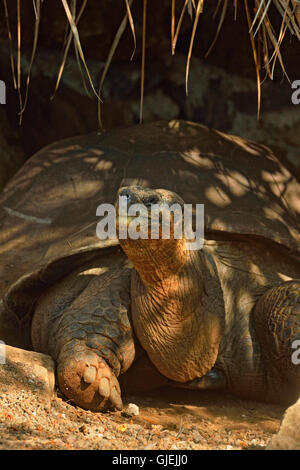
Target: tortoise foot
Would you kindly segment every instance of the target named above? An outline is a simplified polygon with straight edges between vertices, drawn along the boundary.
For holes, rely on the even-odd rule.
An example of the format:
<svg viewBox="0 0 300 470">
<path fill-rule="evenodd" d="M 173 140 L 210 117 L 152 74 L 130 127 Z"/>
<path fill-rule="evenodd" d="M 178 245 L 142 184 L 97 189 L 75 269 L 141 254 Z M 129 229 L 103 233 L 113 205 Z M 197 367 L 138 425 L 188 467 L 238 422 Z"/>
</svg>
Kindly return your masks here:
<svg viewBox="0 0 300 470">
<path fill-rule="evenodd" d="M 112 370 L 103 358 L 100 357 L 97 353 L 87 349 L 87 350 L 65 358 L 58 362 L 57 372 L 59 387 L 63 394 L 73 402 L 80 407 L 94 411 L 101 411 L 109 409 L 113 409 L 122 410 L 121 390 L 117 379 Z"/>
</svg>

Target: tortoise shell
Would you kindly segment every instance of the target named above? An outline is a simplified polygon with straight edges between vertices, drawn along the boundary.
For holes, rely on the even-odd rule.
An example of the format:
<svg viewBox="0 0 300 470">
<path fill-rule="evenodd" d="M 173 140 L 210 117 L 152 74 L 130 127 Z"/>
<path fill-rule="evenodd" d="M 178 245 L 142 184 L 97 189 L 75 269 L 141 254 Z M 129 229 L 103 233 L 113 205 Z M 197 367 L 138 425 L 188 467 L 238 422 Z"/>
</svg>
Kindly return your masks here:
<svg viewBox="0 0 300 470">
<path fill-rule="evenodd" d="M 94 256 L 96 251 L 105 248 L 114 250 L 118 240 L 103 242 L 96 237 L 96 209 L 100 203 L 114 203 L 119 187 L 133 184 L 148 187 L 169 189 L 178 193 L 187 204 L 203 203 L 205 208 L 205 228 L 207 238 L 235 236 L 261 237 L 276 244 L 293 256 L 299 254 L 300 187 L 297 181 L 268 148 L 250 141 L 213 130 L 198 124 L 180 121 L 170 121 L 136 126 L 74 137 L 54 143 L 32 156 L 9 182 L 0 197 L 0 295 L 21 318 L 28 310 L 29 298 L 33 292 L 54 281 L 80 262 L 81 256 Z M 20 293 L 17 301 L 15 293 Z"/>
</svg>

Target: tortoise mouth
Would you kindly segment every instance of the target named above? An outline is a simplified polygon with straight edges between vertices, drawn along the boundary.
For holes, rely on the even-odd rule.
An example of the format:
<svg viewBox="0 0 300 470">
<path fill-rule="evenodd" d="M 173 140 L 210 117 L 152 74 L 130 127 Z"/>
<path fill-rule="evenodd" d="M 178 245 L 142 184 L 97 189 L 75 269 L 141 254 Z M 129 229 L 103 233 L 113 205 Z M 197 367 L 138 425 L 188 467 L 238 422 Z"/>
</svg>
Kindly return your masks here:
<svg viewBox="0 0 300 470">
<path fill-rule="evenodd" d="M 121 215 L 116 211 L 116 228 L 117 236 L 120 240 L 125 239 L 130 239 L 134 240 L 139 239 L 158 239 L 162 238 L 162 234 L 161 223 L 157 226 L 152 223 L 151 214 L 148 214 L 148 216 L 142 215 L 139 216 Z"/>
<path fill-rule="evenodd" d="M 117 211 L 116 214 L 116 225 L 117 233 L 119 233 L 122 229 L 126 229 L 127 232 L 128 230 L 131 225 L 132 224 L 136 222 L 137 218 L 136 216 L 124 215 L 120 215 Z M 149 217 L 139 216 L 141 217 L 138 217 L 139 222 L 136 226 L 136 231 L 141 231 L 141 229 L 145 229 L 149 230 L 149 226 L 151 225 L 151 221 Z"/>
<path fill-rule="evenodd" d="M 183 221 L 174 221 L 174 216 L 170 213 L 170 217 L 166 219 L 160 214 L 153 217 L 151 213 L 137 216 L 125 215 L 120 215 L 116 210 L 116 233 L 119 240 L 126 239 L 130 239 L 135 240 L 139 239 L 152 240 L 164 240 L 181 239 L 185 238 L 183 228 Z"/>
<path fill-rule="evenodd" d="M 118 230 L 123 224 L 125 227 L 129 227 L 130 224 L 137 219 L 137 217 L 128 215 L 120 215 L 117 211 L 116 214 L 116 226 Z M 145 225 L 145 226 L 151 224 L 151 217 L 147 216 L 149 217 L 140 216 L 139 218 L 139 222 L 140 220 L 142 226 Z"/>
</svg>

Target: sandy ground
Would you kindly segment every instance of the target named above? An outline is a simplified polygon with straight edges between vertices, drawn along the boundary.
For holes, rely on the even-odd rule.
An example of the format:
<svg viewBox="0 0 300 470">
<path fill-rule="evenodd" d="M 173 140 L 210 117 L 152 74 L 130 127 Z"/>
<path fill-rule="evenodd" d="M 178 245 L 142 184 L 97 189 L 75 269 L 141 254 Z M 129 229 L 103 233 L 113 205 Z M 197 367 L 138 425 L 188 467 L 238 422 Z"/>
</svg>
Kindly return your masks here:
<svg viewBox="0 0 300 470">
<path fill-rule="evenodd" d="M 0 400 L 0 449 L 105 449 L 174 450 L 178 449 L 189 450 L 220 449 L 225 450 L 264 449 L 274 433 L 278 431 L 281 417 L 284 411 L 283 407 L 241 400 L 223 393 L 164 389 L 147 394 L 123 397 L 125 408 L 128 403 L 135 403 L 139 408 L 139 415 L 131 417 L 121 412 L 96 413 L 84 410 L 67 402 L 58 391 L 50 405 L 45 404 L 42 399 L 21 389 L 9 394 L 2 393 Z"/>
</svg>

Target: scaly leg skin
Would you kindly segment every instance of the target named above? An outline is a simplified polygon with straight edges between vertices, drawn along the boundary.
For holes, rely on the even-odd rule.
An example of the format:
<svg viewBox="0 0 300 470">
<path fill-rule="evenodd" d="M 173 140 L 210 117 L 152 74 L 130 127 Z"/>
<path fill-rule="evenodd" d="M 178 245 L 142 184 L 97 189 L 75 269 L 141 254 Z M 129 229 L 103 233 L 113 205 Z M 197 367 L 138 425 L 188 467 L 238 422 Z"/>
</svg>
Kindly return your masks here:
<svg viewBox="0 0 300 470">
<path fill-rule="evenodd" d="M 60 389 L 65 396 L 80 407 L 96 411 L 112 408 L 122 409 L 121 392 L 117 377 L 129 368 L 135 358 L 135 344 L 128 313 L 130 302 L 130 278 L 131 270 L 124 255 L 117 252 L 103 256 L 75 271 L 47 290 L 38 301 L 34 313 L 32 327 L 32 341 L 34 349 L 51 355 L 57 363 L 57 378 Z"/>
<path fill-rule="evenodd" d="M 254 322 L 256 332 L 261 348 L 265 369 L 267 389 L 265 398 L 271 401 L 286 403 L 292 403 L 298 399 L 300 394 L 300 366 L 297 362 L 293 361 L 294 345 L 297 340 L 300 340 L 300 280 L 294 280 L 285 282 L 267 291 L 258 301 L 254 309 Z"/>
</svg>

